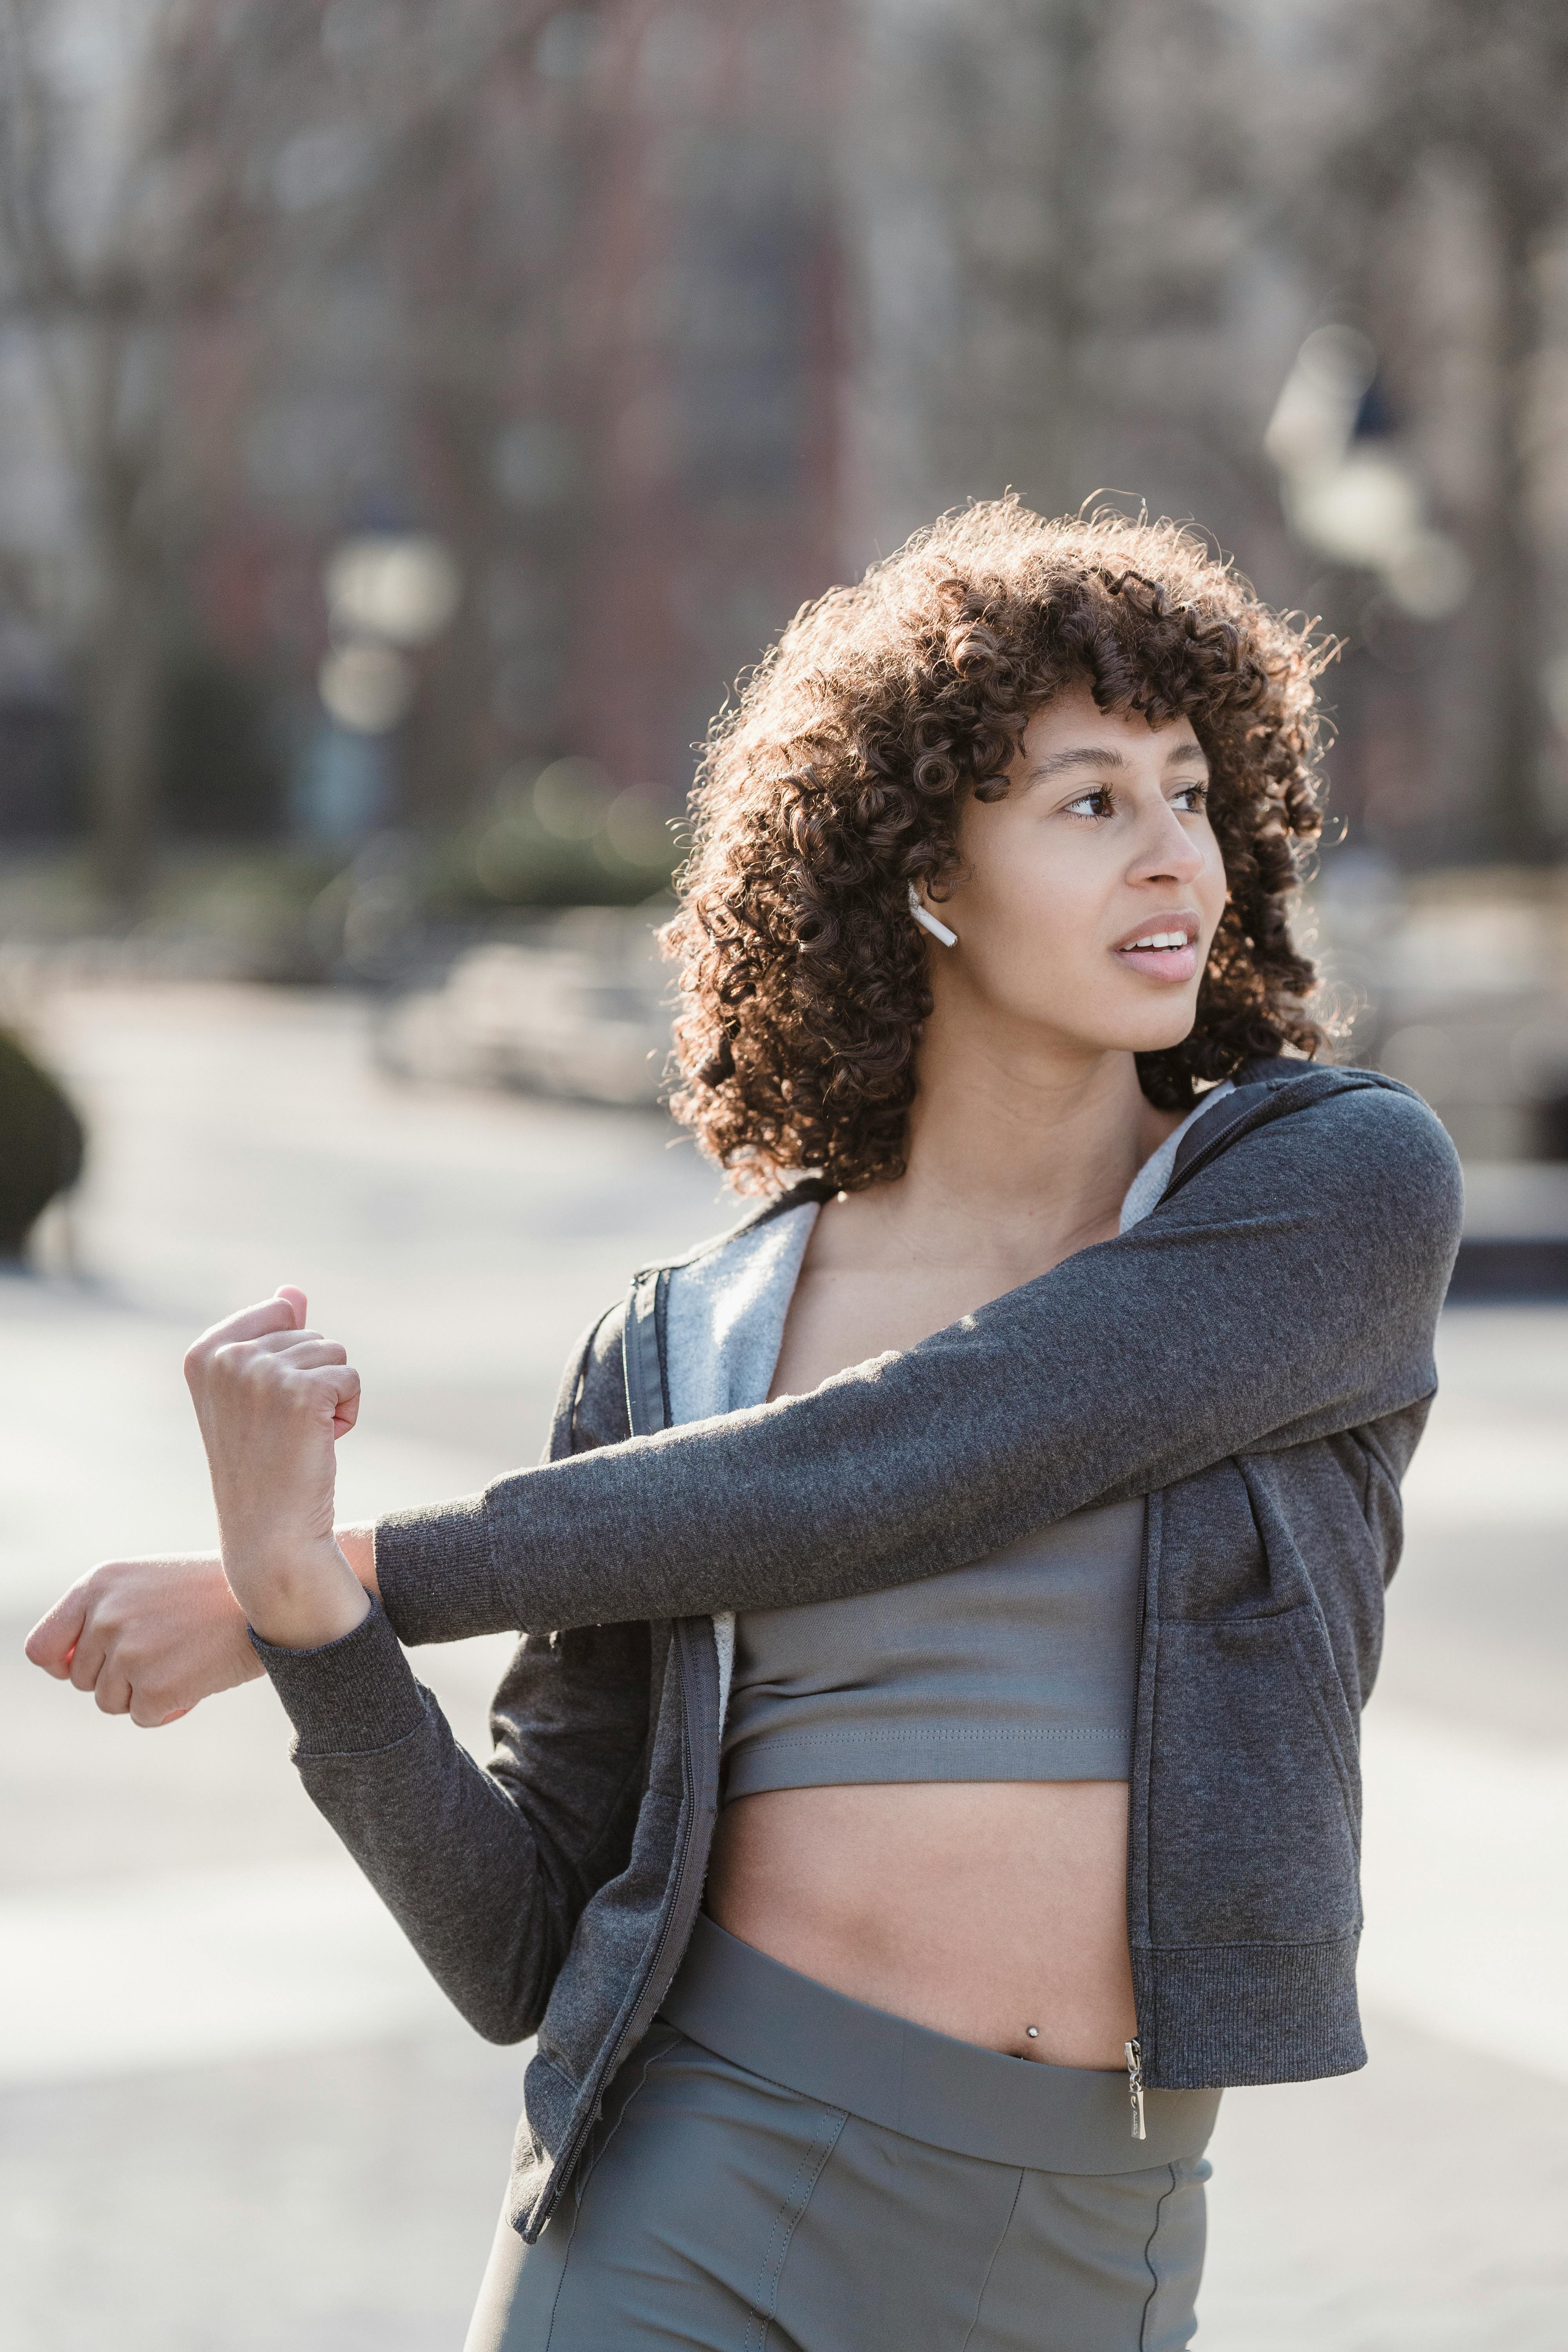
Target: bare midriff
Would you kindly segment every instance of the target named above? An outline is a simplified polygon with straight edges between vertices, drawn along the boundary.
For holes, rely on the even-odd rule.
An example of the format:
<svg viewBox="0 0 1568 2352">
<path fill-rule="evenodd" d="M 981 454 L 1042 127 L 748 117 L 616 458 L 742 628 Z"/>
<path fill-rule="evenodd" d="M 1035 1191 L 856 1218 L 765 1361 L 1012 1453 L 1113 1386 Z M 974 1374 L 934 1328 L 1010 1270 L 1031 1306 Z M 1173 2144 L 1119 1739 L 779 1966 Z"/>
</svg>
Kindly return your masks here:
<svg viewBox="0 0 1568 2352">
<path fill-rule="evenodd" d="M 723 1929 L 782 1963 L 849 1997 L 955 2038 L 1013 2055 L 1078 2068 L 1121 2068 L 1135 2021 L 1125 1916 L 1128 1790 L 1124 1781 L 875 1784 L 803 1788 L 748 1795 L 724 1807 L 717 1829 L 706 1907 Z"/>
<path fill-rule="evenodd" d="M 736 1799 L 720 1812 L 705 1905 L 718 1925 L 754 1948 L 845 1995 L 950 2036 L 1018 2057 L 1083 2069 L 1121 2069 L 1137 2030 L 1126 1928 L 1127 1783 L 1085 1780 L 850 1784 L 759 1792 Z M 769 1396 L 805 1395 L 841 1368 L 909 1348 L 1114 1231 L 1131 1176 L 1178 1122 L 1142 1102 L 1133 1080 L 1126 1156 L 1052 1219 L 1022 1218 L 1011 1254 L 986 1255 L 1008 1220 L 982 1222 L 985 1244 L 971 1258 L 942 1223 L 950 1197 L 941 1191 L 931 1234 L 888 1223 L 910 1180 L 837 1197 L 819 1214 L 801 1267 Z"/>
</svg>

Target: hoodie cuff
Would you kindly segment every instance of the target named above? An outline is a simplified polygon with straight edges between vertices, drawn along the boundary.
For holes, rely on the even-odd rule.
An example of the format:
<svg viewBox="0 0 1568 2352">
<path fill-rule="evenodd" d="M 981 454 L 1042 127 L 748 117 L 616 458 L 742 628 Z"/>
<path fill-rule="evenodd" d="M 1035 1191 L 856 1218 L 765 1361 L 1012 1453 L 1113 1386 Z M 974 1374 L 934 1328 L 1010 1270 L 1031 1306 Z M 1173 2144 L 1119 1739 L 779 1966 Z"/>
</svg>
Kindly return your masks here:
<svg viewBox="0 0 1568 2352">
<path fill-rule="evenodd" d="M 249 1637 L 296 1730 L 295 1755 L 323 1756 L 373 1753 L 396 1745 L 425 1722 L 425 1701 L 384 1609 L 373 1601 L 370 1613 L 348 1633 L 325 1645 L 304 1651 L 276 1648 L 249 1629 Z"/>
<path fill-rule="evenodd" d="M 515 1613 L 501 1594 L 493 1555 L 488 1490 L 447 1503 L 390 1514 L 374 1526 L 375 1572 L 382 1602 L 399 1640 L 411 1647 L 513 1628 Z"/>
</svg>

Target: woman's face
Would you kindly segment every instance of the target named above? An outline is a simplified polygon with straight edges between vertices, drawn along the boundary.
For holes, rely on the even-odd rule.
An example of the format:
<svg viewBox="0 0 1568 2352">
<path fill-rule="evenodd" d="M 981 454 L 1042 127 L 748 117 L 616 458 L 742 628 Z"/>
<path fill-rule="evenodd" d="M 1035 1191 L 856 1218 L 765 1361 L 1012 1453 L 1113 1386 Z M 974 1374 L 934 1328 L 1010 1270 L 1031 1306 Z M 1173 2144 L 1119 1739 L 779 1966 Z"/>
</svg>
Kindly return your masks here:
<svg viewBox="0 0 1568 2352">
<path fill-rule="evenodd" d="M 1205 809 L 1208 765 L 1188 719 L 1152 728 L 1142 716 L 1102 713 L 1086 686 L 1058 695 L 1029 721 L 1003 799 L 967 803 L 958 833 L 962 878 L 935 911 L 959 936 L 956 950 L 932 944 L 930 960 L 938 1013 L 968 999 L 973 1011 L 1050 1032 L 1066 1045 L 1089 1050 L 1156 1051 L 1180 1043 L 1194 1026 L 1198 988 L 1227 893 L 1221 856 Z"/>
</svg>

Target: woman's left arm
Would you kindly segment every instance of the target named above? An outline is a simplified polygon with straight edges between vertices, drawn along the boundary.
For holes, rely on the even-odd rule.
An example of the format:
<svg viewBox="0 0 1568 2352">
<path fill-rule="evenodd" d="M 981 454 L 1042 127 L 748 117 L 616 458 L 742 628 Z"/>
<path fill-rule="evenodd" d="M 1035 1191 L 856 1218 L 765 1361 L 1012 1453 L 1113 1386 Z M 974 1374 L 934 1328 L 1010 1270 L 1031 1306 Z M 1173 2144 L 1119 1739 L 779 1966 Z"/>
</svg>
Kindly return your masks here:
<svg viewBox="0 0 1568 2352">
<path fill-rule="evenodd" d="M 1078 1509 L 1162 1488 L 1226 1458 L 1366 1426 L 1415 1405 L 1436 1387 L 1432 1339 L 1458 1239 L 1463 1194 L 1453 1145 L 1427 1108 L 1406 1091 L 1364 1082 L 1238 1137 L 1131 1234 L 1085 1251 L 910 1350 L 838 1374 L 815 1392 L 513 1475 L 465 1500 L 382 1520 L 374 1538 L 382 1600 L 400 1637 L 416 1643 L 512 1627 L 537 1629 L 795 1604 L 887 1588 L 963 1564 Z"/>
</svg>

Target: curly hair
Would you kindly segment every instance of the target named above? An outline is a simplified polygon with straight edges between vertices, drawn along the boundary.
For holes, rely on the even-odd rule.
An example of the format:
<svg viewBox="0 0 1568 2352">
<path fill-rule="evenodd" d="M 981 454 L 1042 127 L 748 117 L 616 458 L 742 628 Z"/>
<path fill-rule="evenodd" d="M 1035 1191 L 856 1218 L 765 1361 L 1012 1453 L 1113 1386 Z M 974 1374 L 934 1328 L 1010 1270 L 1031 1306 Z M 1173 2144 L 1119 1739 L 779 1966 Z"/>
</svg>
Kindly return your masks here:
<svg viewBox="0 0 1568 2352">
<path fill-rule="evenodd" d="M 1011 496 L 950 513 L 865 575 L 803 609 L 712 726 L 692 798 L 694 835 L 662 948 L 681 964 L 671 1108 L 742 1191 L 768 1192 L 805 1169 L 847 1191 L 900 1176 L 921 1029 L 931 1010 L 924 943 L 907 909 L 911 881 L 939 899 L 961 869 L 956 834 L 966 796 L 998 799 L 1028 719 L 1065 687 L 1086 683 L 1102 709 L 1144 715 L 1152 726 L 1186 715 L 1211 764 L 1210 812 L 1230 892 L 1208 959 L 1193 1031 L 1178 1046 L 1136 1057 L 1144 1095 L 1161 1108 L 1190 1108 L 1196 1081 L 1218 1081 L 1253 1055 L 1320 1050 L 1325 1034 L 1304 1010 L 1316 970 L 1291 944 L 1288 905 L 1321 824 L 1315 680 L 1333 649 L 1268 606 L 1186 527 L 1113 515 L 1045 520 Z"/>
</svg>

